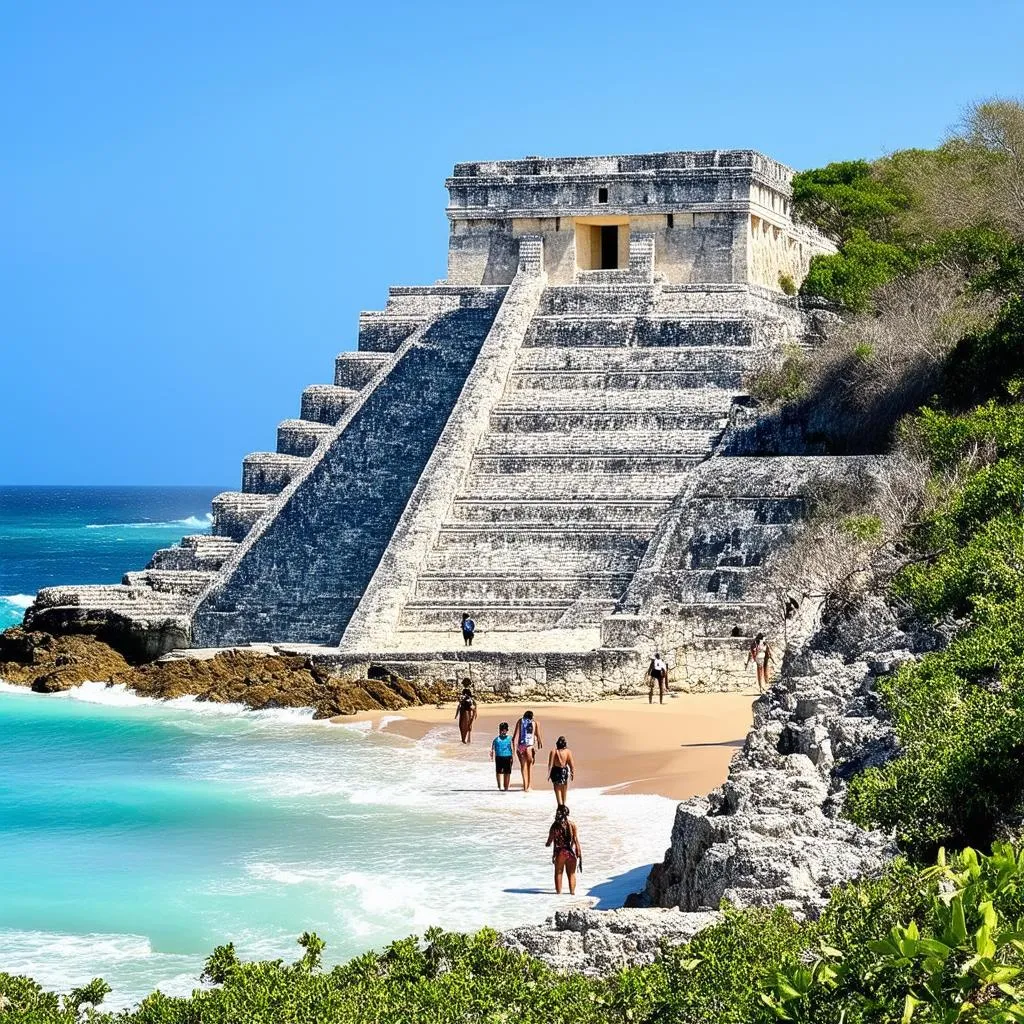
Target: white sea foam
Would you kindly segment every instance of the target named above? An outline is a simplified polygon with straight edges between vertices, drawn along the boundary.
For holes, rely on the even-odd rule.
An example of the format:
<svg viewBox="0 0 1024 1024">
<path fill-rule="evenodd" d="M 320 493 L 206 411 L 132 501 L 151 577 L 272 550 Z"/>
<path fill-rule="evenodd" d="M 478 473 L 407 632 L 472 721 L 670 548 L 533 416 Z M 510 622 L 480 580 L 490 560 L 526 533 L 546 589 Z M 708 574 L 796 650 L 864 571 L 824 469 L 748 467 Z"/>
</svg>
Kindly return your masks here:
<svg viewBox="0 0 1024 1024">
<path fill-rule="evenodd" d="M 211 527 L 213 519 L 211 512 L 201 516 L 189 516 L 182 519 L 170 521 L 150 521 L 119 523 L 86 524 L 86 529 L 173 529 L 182 527 L 194 529 L 205 529 Z"/>
<path fill-rule="evenodd" d="M 6 603 L 14 607 L 22 609 L 26 609 L 32 604 L 35 599 L 35 595 L 21 594 L 14 594 L 0 596 L 0 602 Z"/>
</svg>

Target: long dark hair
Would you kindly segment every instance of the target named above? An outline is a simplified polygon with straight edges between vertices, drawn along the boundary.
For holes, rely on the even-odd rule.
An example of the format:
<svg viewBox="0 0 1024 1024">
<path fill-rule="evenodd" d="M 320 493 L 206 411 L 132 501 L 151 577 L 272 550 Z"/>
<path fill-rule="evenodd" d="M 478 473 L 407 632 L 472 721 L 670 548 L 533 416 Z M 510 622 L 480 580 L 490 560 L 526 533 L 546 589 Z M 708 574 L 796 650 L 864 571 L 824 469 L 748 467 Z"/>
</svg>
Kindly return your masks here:
<svg viewBox="0 0 1024 1024">
<path fill-rule="evenodd" d="M 552 831 L 561 837 L 561 845 L 567 848 L 571 848 L 572 838 L 572 833 L 569 820 L 570 811 L 568 805 L 561 804 L 557 807 L 554 821 L 552 825 Z"/>
</svg>

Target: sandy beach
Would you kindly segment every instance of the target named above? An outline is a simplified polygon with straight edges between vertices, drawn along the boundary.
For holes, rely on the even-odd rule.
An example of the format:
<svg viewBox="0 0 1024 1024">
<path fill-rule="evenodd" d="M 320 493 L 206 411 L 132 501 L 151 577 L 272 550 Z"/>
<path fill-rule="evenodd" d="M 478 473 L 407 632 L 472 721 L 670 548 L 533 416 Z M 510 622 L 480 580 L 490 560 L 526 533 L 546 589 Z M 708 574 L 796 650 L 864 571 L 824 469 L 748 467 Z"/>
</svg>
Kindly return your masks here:
<svg viewBox="0 0 1024 1024">
<path fill-rule="evenodd" d="M 654 794 L 680 800 L 707 792 L 725 780 L 730 759 L 743 742 L 751 723 L 751 704 L 757 694 L 753 693 L 671 694 L 664 705 L 649 705 L 646 697 L 609 699 L 586 704 L 570 703 L 480 704 L 469 750 L 461 744 L 455 721 L 455 706 L 410 708 L 399 712 L 369 712 L 337 719 L 344 722 L 386 720 L 382 729 L 417 740 L 443 727 L 445 744 L 453 756 L 466 757 L 474 749 L 486 761 L 490 743 L 501 721 L 508 721 L 511 729 L 525 708 L 534 709 L 543 742 L 534 776 L 534 788 L 549 788 L 546 778 L 547 754 L 560 734 L 567 738 L 578 769 L 574 786 L 604 788 L 613 794 Z M 517 761 L 512 776 L 512 789 L 521 786 Z"/>
</svg>

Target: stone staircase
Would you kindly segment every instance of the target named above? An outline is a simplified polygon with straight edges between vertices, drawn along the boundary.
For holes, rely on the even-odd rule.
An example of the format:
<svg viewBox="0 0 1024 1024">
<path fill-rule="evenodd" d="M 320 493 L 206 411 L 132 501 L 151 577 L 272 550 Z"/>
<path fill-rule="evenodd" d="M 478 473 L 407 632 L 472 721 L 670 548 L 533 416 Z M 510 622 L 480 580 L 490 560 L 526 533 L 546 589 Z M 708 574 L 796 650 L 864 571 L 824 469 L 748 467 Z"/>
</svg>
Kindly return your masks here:
<svg viewBox="0 0 1024 1024">
<path fill-rule="evenodd" d="M 545 289 L 499 398 L 490 411 L 488 427 L 422 565 L 389 644 L 396 650 L 446 649 L 462 643 L 457 629 L 463 611 L 474 614 L 481 648 L 542 649 L 583 649 L 600 645 L 600 626 L 627 589 L 659 522 L 695 467 L 708 457 L 726 426 L 757 339 L 757 321 L 738 313 L 729 318 L 701 310 L 660 315 L 658 285 L 586 285 Z M 729 571 L 704 583 L 723 599 L 729 595 Z"/>
</svg>

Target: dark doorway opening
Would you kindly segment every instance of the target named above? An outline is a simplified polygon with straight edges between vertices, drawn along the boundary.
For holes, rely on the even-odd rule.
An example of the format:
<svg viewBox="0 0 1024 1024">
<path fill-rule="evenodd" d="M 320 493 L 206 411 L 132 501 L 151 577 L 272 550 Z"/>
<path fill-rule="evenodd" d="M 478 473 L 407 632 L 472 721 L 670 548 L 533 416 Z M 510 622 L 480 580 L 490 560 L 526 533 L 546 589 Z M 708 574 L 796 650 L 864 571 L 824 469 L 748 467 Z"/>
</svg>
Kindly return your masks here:
<svg viewBox="0 0 1024 1024">
<path fill-rule="evenodd" d="M 600 227 L 601 253 L 600 269 L 605 270 L 611 270 L 618 269 L 618 225 L 609 225 Z"/>
</svg>

